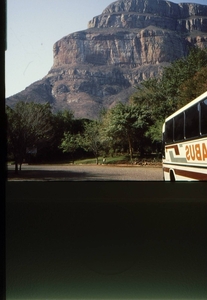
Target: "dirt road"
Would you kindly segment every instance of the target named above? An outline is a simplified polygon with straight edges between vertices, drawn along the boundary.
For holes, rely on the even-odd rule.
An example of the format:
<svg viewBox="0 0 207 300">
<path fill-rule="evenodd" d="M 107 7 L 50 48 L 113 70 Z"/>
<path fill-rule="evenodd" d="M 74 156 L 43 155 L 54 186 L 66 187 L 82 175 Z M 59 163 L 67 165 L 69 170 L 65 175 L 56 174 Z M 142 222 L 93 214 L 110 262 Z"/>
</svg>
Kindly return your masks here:
<svg viewBox="0 0 207 300">
<path fill-rule="evenodd" d="M 14 166 L 8 165 L 8 181 L 74 181 L 162 181 L 163 178 L 161 166 L 157 167 L 143 166 L 130 166 L 120 165 L 116 166 L 106 165 L 44 165 L 22 165 L 22 171 L 17 175 L 14 174 Z"/>
</svg>

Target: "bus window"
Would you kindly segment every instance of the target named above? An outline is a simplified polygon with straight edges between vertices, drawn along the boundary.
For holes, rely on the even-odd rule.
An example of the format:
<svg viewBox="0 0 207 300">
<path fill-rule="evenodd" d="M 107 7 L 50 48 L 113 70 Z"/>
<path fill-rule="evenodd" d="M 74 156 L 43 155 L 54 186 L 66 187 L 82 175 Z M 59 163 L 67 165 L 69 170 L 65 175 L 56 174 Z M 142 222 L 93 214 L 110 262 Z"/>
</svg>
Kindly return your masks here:
<svg viewBox="0 0 207 300">
<path fill-rule="evenodd" d="M 190 138 L 194 137 L 199 136 L 199 108 L 198 104 L 196 104 L 189 108 L 185 111 L 185 134 L 186 138 Z"/>
<path fill-rule="evenodd" d="M 184 138 L 184 114 L 182 113 L 178 115 L 174 118 L 174 140 L 176 141 L 183 140 Z"/>
<path fill-rule="evenodd" d="M 207 99 L 203 99 L 205 100 L 201 101 L 200 106 L 201 104 L 201 133 L 203 134 L 207 134 Z"/>
<path fill-rule="evenodd" d="M 165 142 L 168 143 L 172 143 L 173 141 L 173 119 L 172 119 L 168 121 L 167 120 L 165 127 Z"/>
</svg>

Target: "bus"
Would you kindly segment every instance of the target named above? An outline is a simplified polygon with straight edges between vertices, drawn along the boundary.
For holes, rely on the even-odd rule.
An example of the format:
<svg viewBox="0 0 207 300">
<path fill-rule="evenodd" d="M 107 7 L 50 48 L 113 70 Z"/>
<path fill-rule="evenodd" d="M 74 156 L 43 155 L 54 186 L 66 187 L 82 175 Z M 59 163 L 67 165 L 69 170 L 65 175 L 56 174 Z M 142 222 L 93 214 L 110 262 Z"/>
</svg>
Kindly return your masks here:
<svg viewBox="0 0 207 300">
<path fill-rule="evenodd" d="M 163 158 L 162 162 L 163 170 L 163 179 L 166 181 L 207 181 L 207 91 L 165 119 L 162 132 L 163 136 Z"/>
</svg>

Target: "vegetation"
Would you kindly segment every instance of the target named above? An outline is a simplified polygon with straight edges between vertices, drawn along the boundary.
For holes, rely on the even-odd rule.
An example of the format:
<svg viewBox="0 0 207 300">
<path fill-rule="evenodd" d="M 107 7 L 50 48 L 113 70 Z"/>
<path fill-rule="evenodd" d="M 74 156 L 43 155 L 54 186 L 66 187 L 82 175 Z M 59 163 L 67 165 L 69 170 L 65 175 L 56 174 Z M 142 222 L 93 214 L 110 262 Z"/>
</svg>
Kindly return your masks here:
<svg viewBox="0 0 207 300">
<path fill-rule="evenodd" d="M 162 74 L 159 78 L 155 78 L 144 81 L 141 86 L 137 87 L 137 91 L 131 98 L 131 102 L 141 106 L 146 106 L 151 114 L 152 124 L 146 132 L 146 136 L 150 137 L 152 141 L 159 141 L 161 138 L 161 127 L 166 117 L 173 113 L 177 110 L 197 97 L 207 90 L 207 74 L 206 70 L 207 60 L 207 50 L 202 50 L 197 48 L 193 48 L 187 57 L 176 61 L 164 69 Z"/>
<path fill-rule="evenodd" d="M 71 155 L 72 161 L 74 164 L 74 155 L 76 151 L 80 146 L 81 142 L 81 135 L 79 134 L 73 134 L 69 132 L 64 132 L 64 136 L 61 141 L 61 143 L 59 147 L 65 153 L 70 153 Z"/>
<path fill-rule="evenodd" d="M 174 62 L 168 67 L 164 68 L 163 72 L 161 77 L 150 79 L 142 83 L 140 87 L 137 88 L 137 93 L 131 97 L 135 100 L 142 103 L 147 103 L 158 117 L 161 113 L 164 118 L 178 109 L 192 100 L 206 90 L 206 82 L 207 76 L 205 71 L 207 63 L 207 50 L 202 50 L 198 48 L 193 48 L 187 57 L 181 59 Z M 186 94 L 182 94 L 182 90 L 186 90 Z M 193 82 L 193 85 L 188 84 Z M 198 80 L 202 78 L 201 82 Z M 193 81 L 196 79 L 196 82 Z"/>
<path fill-rule="evenodd" d="M 41 105 L 41 104 L 30 103 L 18 102 L 13 110 L 6 106 L 7 120 L 7 141 L 8 153 L 13 155 L 13 158 L 15 162 L 15 172 L 18 173 L 18 164 L 20 167 L 20 171 L 22 163 L 25 158 L 27 152 L 31 149 L 41 149 L 45 147 L 49 141 L 53 138 L 52 125 L 52 115 L 50 105 L 48 104 Z"/>
<path fill-rule="evenodd" d="M 129 156 L 121 155 L 117 155 L 117 156 L 110 157 L 112 156 L 107 156 L 107 158 L 104 163 L 103 158 L 104 157 L 100 156 L 98 157 L 98 161 L 102 164 L 123 164 L 130 163 L 130 159 Z M 94 162 L 94 158 L 89 158 L 91 159 L 84 159 L 78 160 L 74 163 L 77 164 L 92 164 L 96 163 L 96 159 Z"/>
<path fill-rule="evenodd" d="M 8 122 L 7 130 L 8 150 L 8 156 L 15 161 L 15 171 L 18 172 L 18 164 L 21 167 L 22 162 L 26 159 L 41 161 L 56 161 L 60 159 L 73 161 L 88 158 L 95 159 L 97 164 L 101 157 L 112 157 L 117 156 L 117 153 L 129 156 L 131 163 L 135 157 L 143 157 L 153 152 L 159 153 L 162 129 L 162 125 L 166 117 L 207 90 L 207 50 L 196 49 L 190 51 L 188 57 L 176 61 L 168 67 L 164 69 L 162 75 L 158 78 L 154 78 L 146 80 L 137 88 L 136 92 L 132 95 L 128 104 L 119 103 L 111 109 L 102 111 L 98 120 L 76 119 L 71 111 L 65 111 L 52 114 L 50 104 L 43 104 L 18 102 L 13 109 L 6 107 L 7 118 Z M 28 149 L 37 149 L 37 152 L 32 154 Z M 107 163 L 111 160 L 107 159 Z"/>
<path fill-rule="evenodd" d="M 130 156 L 131 162 L 133 159 L 133 153 L 135 148 L 139 149 L 140 153 L 144 152 L 143 151 L 143 142 L 145 138 L 145 133 L 147 129 L 151 122 L 150 115 L 147 110 L 143 107 L 137 105 L 131 104 L 126 104 L 118 103 L 115 107 L 108 111 L 108 112 L 103 119 L 102 126 L 102 136 L 106 143 L 108 140 L 109 148 L 116 149 L 117 145 L 123 149 L 128 146 L 128 152 Z"/>
<path fill-rule="evenodd" d="M 99 122 L 95 121 L 90 121 L 92 122 L 85 122 L 84 125 L 84 132 L 82 136 L 82 147 L 87 151 L 92 151 L 96 159 L 96 163 L 98 164 L 98 158 L 101 150 L 100 131 L 100 126 Z"/>
</svg>

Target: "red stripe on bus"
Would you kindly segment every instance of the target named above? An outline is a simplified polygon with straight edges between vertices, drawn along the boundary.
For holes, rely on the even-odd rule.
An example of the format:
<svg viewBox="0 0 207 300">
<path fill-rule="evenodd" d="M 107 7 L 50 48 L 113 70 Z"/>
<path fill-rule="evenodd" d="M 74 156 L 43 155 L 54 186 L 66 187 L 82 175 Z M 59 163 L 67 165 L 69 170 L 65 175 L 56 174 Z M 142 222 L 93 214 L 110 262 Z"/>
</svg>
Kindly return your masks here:
<svg viewBox="0 0 207 300">
<path fill-rule="evenodd" d="M 169 149 L 174 149 L 175 150 L 175 154 L 178 155 L 180 154 L 179 151 L 178 145 L 174 145 L 172 146 L 168 146 L 166 147 L 167 151 Z"/>
<path fill-rule="evenodd" d="M 189 171 L 184 170 L 174 169 L 175 174 L 178 175 L 194 179 L 202 181 L 205 180 L 206 182 L 207 178 L 207 174 L 195 172 Z"/>
</svg>

